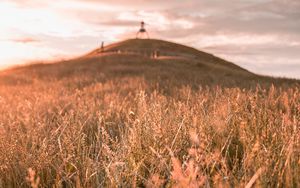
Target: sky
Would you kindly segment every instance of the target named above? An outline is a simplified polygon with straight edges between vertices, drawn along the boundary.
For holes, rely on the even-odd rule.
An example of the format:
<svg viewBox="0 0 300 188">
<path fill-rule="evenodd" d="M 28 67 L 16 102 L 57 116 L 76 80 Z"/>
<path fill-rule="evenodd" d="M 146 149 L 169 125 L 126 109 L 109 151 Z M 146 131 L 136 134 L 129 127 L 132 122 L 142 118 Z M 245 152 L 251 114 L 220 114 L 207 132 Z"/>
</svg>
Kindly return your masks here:
<svg viewBox="0 0 300 188">
<path fill-rule="evenodd" d="M 266 75 L 294 78 L 300 78 L 300 0 L 172 0 L 75 0 L 0 0 L 0 64 L 2 68 L 35 61 L 50 61 L 66 59 L 80 56 L 100 46 L 102 41 L 107 44 L 134 37 L 139 28 L 139 22 L 144 20 L 151 38 L 156 38 L 184 44 L 229 60 L 244 68 L 255 73 Z"/>
</svg>

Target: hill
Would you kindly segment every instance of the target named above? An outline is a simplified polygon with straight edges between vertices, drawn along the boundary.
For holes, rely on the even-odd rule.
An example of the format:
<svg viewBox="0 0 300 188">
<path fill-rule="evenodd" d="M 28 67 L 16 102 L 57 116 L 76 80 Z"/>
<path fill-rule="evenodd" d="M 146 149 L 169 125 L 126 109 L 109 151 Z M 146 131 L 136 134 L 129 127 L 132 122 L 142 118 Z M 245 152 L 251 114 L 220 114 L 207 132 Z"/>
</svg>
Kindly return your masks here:
<svg viewBox="0 0 300 188">
<path fill-rule="evenodd" d="M 139 77 L 150 83 L 162 86 L 179 86 L 188 85 L 194 88 L 201 86 L 206 86 L 217 85 L 227 87 L 232 87 L 249 88 L 254 87 L 258 84 L 262 86 L 270 86 L 271 84 L 284 86 L 288 86 L 299 83 L 299 81 L 290 79 L 278 79 L 254 74 L 230 62 L 193 48 L 178 44 L 160 40 L 148 39 L 131 39 L 106 46 L 103 51 L 97 49 L 79 58 L 69 60 L 52 64 L 34 64 L 11 69 L 0 73 L 0 83 L 5 84 L 11 84 L 20 83 L 18 84 L 31 83 L 38 80 L 43 81 L 65 79 L 70 77 L 84 76 L 86 80 L 88 78 L 93 82 L 125 77 Z"/>
<path fill-rule="evenodd" d="M 228 187 L 300 187 L 300 182 L 300 128 L 300 102 L 299 81 L 295 80 L 266 77 L 254 74 L 238 66 L 207 53 L 188 47 L 168 42 L 156 40 L 137 40 L 133 39 L 110 45 L 102 49 L 97 49 L 79 58 L 50 64 L 34 64 L 10 69 L 0 72 L 0 187 Z"/>
</svg>

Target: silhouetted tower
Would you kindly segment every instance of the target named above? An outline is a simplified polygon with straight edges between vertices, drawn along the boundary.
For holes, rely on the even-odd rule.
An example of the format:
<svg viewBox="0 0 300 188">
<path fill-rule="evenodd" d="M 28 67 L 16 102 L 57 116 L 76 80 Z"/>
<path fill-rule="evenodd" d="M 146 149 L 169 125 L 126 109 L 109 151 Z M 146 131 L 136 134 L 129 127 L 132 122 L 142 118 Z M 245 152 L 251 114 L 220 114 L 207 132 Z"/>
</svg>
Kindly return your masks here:
<svg viewBox="0 0 300 188">
<path fill-rule="evenodd" d="M 149 40 L 149 35 L 145 28 L 145 23 L 143 20 L 141 23 L 141 27 L 139 31 L 137 32 L 136 36 L 137 40 L 139 38 L 145 38 L 145 35 Z"/>
</svg>

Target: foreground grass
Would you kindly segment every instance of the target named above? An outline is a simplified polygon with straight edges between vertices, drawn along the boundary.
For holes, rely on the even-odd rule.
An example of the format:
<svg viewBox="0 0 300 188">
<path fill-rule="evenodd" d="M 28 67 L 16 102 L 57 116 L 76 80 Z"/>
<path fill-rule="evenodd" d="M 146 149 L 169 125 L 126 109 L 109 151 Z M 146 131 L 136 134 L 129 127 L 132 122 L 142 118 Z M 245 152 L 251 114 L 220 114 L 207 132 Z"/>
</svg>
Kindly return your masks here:
<svg viewBox="0 0 300 188">
<path fill-rule="evenodd" d="M 173 88 L 167 95 L 160 91 L 159 87 L 151 89 L 142 78 L 125 77 L 121 80 L 113 79 L 107 82 L 90 84 L 85 87 L 73 87 L 82 85 L 82 80 L 70 80 L 73 84 L 69 86 L 65 80 L 48 83 L 36 80 L 34 84 L 14 86 L 0 86 L 0 187 L 21 187 L 36 183 L 43 187 L 113 187 L 158 186 L 197 187 L 203 185 L 215 187 L 223 186 L 227 187 L 235 185 L 244 186 L 251 182 L 263 187 L 298 187 L 300 183 L 300 148 L 299 144 L 300 94 L 298 88 L 282 90 L 272 87 L 266 90 L 258 87 L 251 90 L 243 90 L 236 88 L 205 87 L 194 90 L 188 87 Z"/>
</svg>

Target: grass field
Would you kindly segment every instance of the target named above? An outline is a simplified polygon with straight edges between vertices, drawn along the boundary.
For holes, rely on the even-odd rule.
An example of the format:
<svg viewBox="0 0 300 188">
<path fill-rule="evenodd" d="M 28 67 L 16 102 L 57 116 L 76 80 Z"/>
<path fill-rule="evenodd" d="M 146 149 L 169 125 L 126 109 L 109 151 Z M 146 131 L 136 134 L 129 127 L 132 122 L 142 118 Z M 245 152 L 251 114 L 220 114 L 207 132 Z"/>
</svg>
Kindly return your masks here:
<svg viewBox="0 0 300 188">
<path fill-rule="evenodd" d="M 33 65 L 4 71 L 0 75 L 0 187 L 186 187 L 253 187 L 300 187 L 300 100 L 299 81 L 258 76 L 246 71 L 228 71 L 221 67 L 209 67 L 203 63 L 187 63 L 171 60 L 156 60 L 134 56 L 113 55 L 115 56 L 94 57 L 47 65 Z"/>
</svg>

